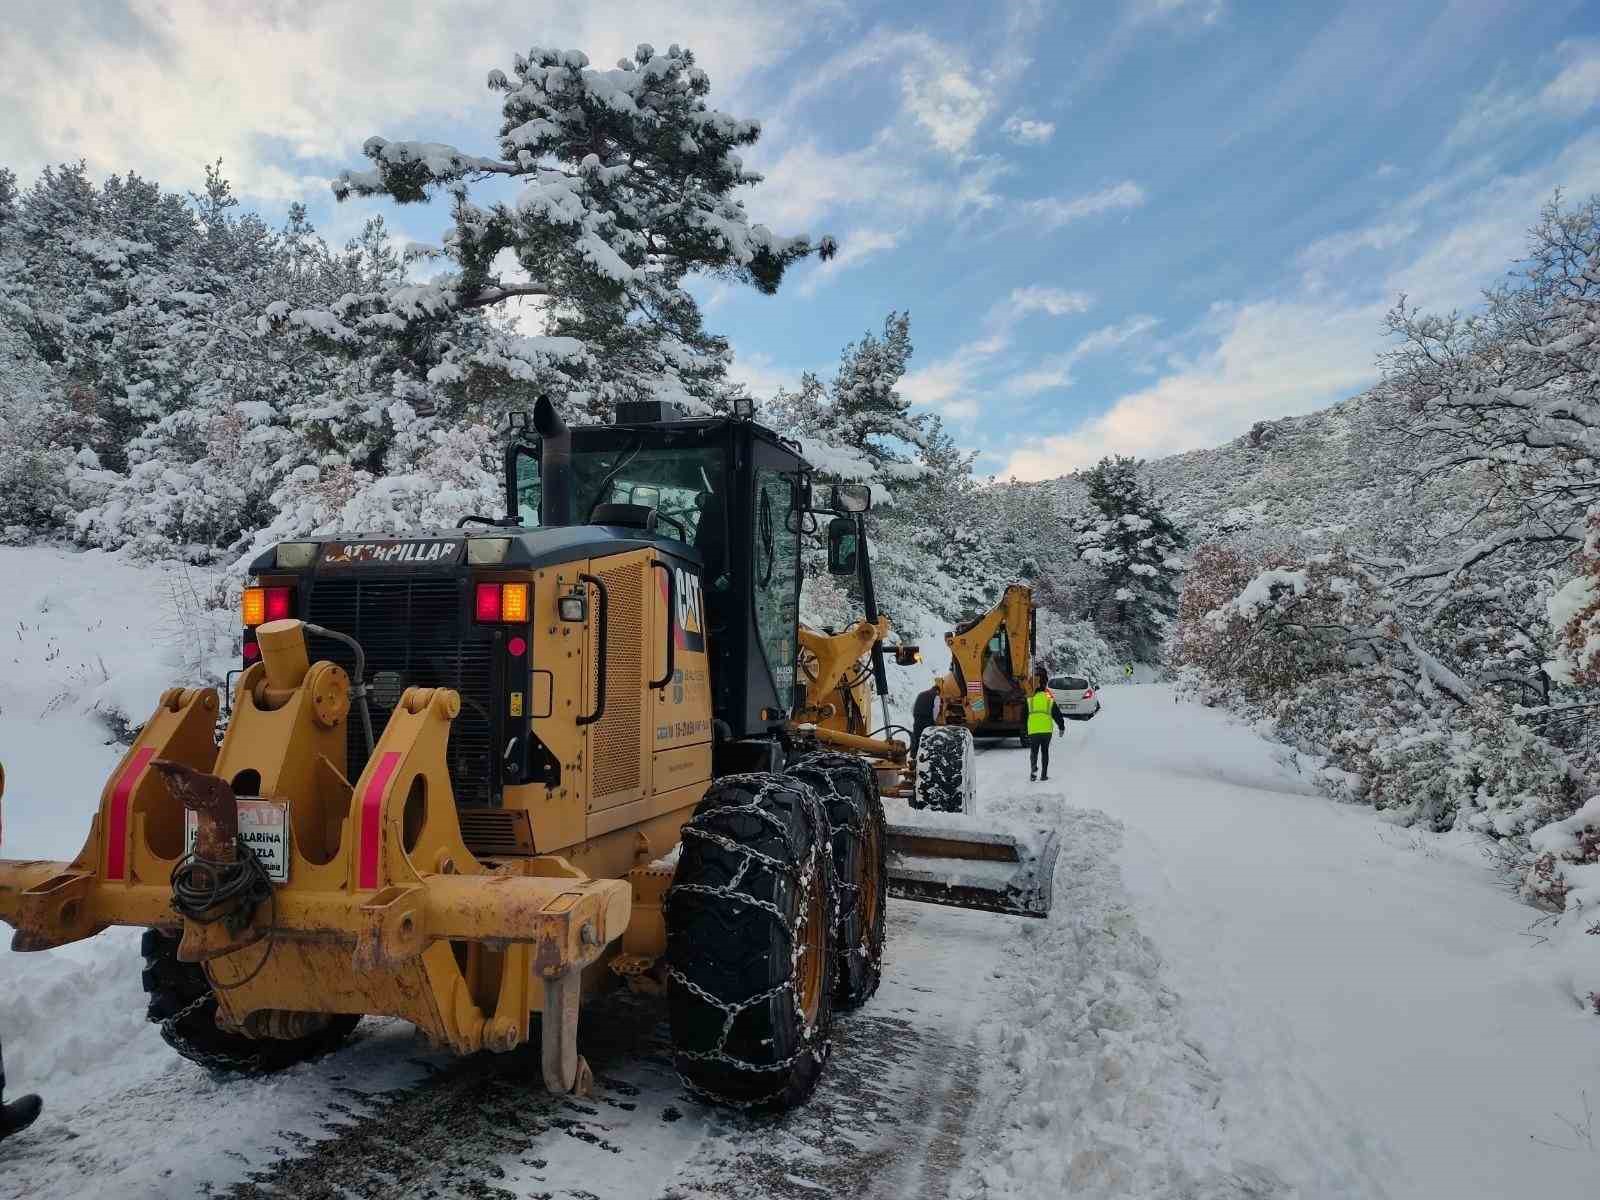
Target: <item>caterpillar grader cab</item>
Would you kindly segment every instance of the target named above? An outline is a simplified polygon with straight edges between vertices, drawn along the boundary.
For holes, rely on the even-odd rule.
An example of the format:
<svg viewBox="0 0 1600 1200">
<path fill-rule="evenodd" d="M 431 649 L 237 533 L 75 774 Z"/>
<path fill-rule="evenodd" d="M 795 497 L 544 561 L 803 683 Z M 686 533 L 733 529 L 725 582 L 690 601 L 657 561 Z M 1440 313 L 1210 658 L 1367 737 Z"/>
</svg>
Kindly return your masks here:
<svg viewBox="0 0 1600 1200">
<path fill-rule="evenodd" d="M 15 927 L 15 950 L 48 950 L 116 925 L 141 926 L 148 1013 L 179 1052 L 216 1069 L 275 1070 L 333 1049 L 367 1013 L 400 1017 L 454 1052 L 508 1051 L 537 1038 L 547 1087 L 560 1094 L 591 1084 L 576 1038 L 583 996 L 616 985 L 665 994 L 676 1068 L 698 1094 L 731 1104 L 783 1108 L 808 1098 L 829 1055 L 832 1012 L 866 1002 L 880 979 L 890 849 L 873 757 L 796 735 L 800 529 L 810 502 L 809 469 L 792 447 L 747 418 L 679 418 L 659 405 L 623 406 L 617 424 L 569 430 L 544 400 L 506 449 L 506 517 L 466 519 L 461 528 L 401 536 L 351 534 L 280 544 L 255 559 L 242 598 L 242 664 L 218 742 L 219 697 L 213 688 L 168 689 L 108 780 L 81 851 L 70 862 L 0 861 L 0 918 Z M 1046 909 L 1053 850 L 1017 864 L 1035 875 L 977 896 L 977 906 L 1038 913 Z M 964 903 L 959 884 L 930 899 Z M 972 858 L 995 865 L 979 837 Z"/>
<path fill-rule="evenodd" d="M 1026 732 L 1027 701 L 1036 687 L 1031 664 L 1037 653 L 1036 611 L 1030 588 L 1021 584 L 1010 584 L 992 609 L 959 625 L 944 636 L 951 655 L 951 670 L 936 681 L 941 700 L 939 724 L 965 726 L 976 738 L 1022 737 Z"/>
</svg>

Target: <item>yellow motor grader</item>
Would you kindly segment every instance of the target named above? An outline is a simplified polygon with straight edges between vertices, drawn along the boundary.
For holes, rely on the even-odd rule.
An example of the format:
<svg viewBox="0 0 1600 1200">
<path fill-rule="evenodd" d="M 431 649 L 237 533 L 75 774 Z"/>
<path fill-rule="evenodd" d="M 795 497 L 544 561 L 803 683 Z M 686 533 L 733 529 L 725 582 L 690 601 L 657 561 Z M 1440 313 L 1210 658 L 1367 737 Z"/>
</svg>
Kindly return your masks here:
<svg viewBox="0 0 1600 1200">
<path fill-rule="evenodd" d="M 558 1094 L 591 1084 L 576 1038 L 582 996 L 618 984 L 666 994 L 676 1069 L 698 1094 L 733 1104 L 783 1108 L 808 1098 L 829 1055 L 832 1012 L 864 1002 L 877 989 L 891 858 L 873 755 L 818 747 L 796 732 L 800 530 L 813 503 L 809 468 L 791 446 L 746 417 L 685 418 L 661 404 L 622 405 L 615 425 L 568 429 L 546 400 L 506 448 L 506 515 L 412 536 L 343 535 L 277 545 L 254 560 L 242 599 L 242 666 L 219 745 L 219 695 L 209 687 L 167 690 L 107 782 L 83 848 L 71 862 L 0 861 L 0 918 L 15 927 L 15 950 L 48 950 L 117 925 L 142 926 L 149 1013 L 178 1052 L 216 1069 L 271 1071 L 333 1049 L 366 1013 L 402 1018 L 455 1052 L 508 1051 L 538 1036 L 546 1085 Z M 1031 855 L 999 839 L 936 832 L 921 849 L 1002 871 L 1001 882 L 966 890 L 952 869 L 924 880 L 925 899 L 1040 915 L 1048 906 L 1054 843 Z M 846 526 L 860 534 L 862 503 L 837 490 L 829 541 L 842 559 Z"/>
</svg>

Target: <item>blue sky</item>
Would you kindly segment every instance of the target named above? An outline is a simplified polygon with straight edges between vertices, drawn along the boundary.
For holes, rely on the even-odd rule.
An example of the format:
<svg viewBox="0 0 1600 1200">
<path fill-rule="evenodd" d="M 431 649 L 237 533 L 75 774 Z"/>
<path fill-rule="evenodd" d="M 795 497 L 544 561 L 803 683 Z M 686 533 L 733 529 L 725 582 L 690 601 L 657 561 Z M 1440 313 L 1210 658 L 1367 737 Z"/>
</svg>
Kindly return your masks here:
<svg viewBox="0 0 1600 1200">
<path fill-rule="evenodd" d="M 775 298 L 709 283 L 699 288 L 711 325 L 733 338 L 741 374 L 760 395 L 808 370 L 830 371 L 842 346 L 895 309 L 910 309 L 916 353 L 905 391 L 981 452 L 981 470 L 1045 478 L 1117 451 L 1149 456 L 1227 441 L 1259 418 L 1313 410 L 1371 383 L 1385 308 L 1402 289 L 1427 308 L 1464 306 L 1506 270 L 1541 202 L 1558 186 L 1577 197 L 1600 189 L 1600 6 L 1572 0 L 1287 4 L 1238 0 L 848 4 L 825 0 L 736 0 L 726 4 L 437 2 L 358 3 L 72 0 L 11 15 L 0 51 L 0 160 L 26 178 L 47 161 L 84 157 L 99 171 L 134 169 L 176 187 L 195 184 L 202 163 L 220 155 L 246 201 L 276 217 L 300 198 L 329 237 L 340 241 L 376 210 L 413 238 L 432 241 L 446 223 L 443 209 L 332 202 L 325 184 L 370 135 L 429 138 L 489 153 L 498 116 L 483 76 L 532 44 L 580 48 L 603 64 L 643 42 L 690 45 L 712 76 L 717 106 L 764 121 L 765 136 L 751 159 L 769 178 L 746 199 L 752 215 L 781 232 L 834 233 L 843 247 L 834 264 L 801 266 Z"/>
</svg>

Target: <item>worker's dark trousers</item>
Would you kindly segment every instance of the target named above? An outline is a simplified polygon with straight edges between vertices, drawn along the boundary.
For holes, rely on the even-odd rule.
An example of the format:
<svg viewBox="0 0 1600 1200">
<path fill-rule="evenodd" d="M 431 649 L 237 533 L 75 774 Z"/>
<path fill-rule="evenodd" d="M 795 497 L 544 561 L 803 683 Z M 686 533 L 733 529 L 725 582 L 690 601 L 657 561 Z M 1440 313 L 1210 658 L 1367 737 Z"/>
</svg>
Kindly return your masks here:
<svg viewBox="0 0 1600 1200">
<path fill-rule="evenodd" d="M 1027 740 L 1029 749 L 1030 775 L 1034 775 L 1042 764 L 1042 774 L 1047 776 L 1049 767 L 1049 753 L 1052 733 L 1028 733 Z"/>
</svg>

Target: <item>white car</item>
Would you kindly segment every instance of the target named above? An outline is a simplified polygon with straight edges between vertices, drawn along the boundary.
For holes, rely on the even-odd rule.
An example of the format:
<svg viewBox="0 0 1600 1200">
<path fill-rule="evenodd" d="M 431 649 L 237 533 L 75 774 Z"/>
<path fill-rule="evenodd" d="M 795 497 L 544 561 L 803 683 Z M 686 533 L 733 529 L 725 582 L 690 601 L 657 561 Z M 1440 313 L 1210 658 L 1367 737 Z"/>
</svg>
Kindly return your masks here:
<svg viewBox="0 0 1600 1200">
<path fill-rule="evenodd" d="M 1068 720 L 1089 721 L 1100 711 L 1099 686 L 1093 680 L 1081 675 L 1059 675 L 1048 678 L 1048 686 L 1055 701 Z"/>
</svg>

